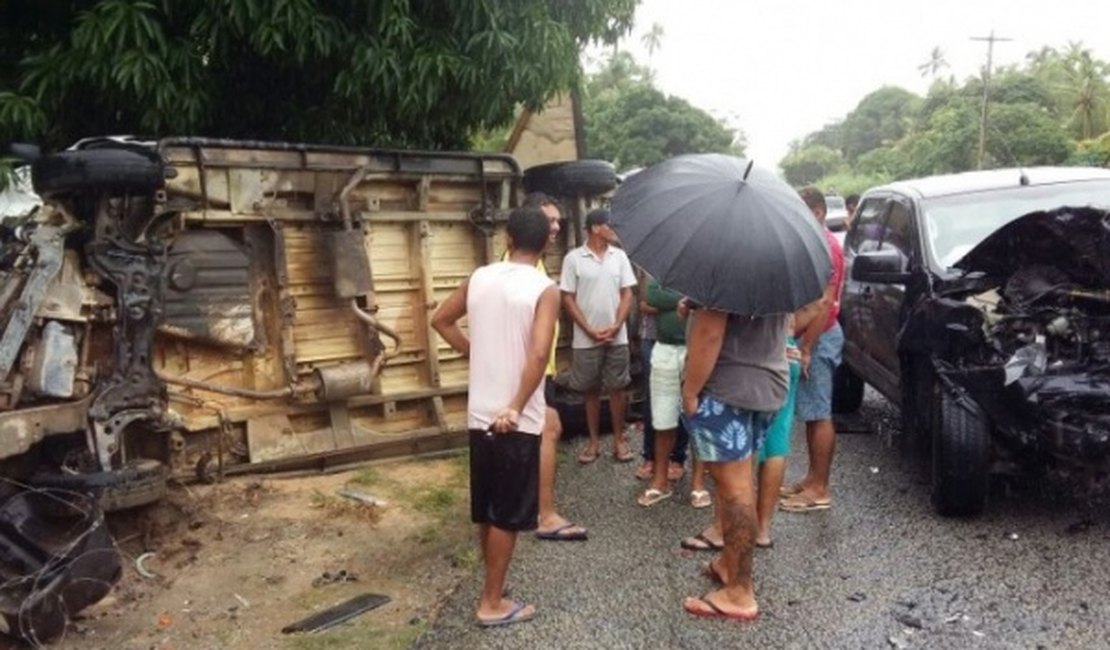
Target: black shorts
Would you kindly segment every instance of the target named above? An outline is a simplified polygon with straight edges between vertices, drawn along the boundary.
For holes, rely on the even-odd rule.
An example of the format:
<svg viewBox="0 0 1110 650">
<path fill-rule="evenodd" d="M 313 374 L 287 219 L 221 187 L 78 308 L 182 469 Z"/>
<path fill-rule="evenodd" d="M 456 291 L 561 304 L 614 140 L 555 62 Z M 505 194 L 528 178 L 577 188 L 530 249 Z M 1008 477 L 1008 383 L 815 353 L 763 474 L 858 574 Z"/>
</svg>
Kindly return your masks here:
<svg viewBox="0 0 1110 650">
<path fill-rule="evenodd" d="M 469 433 L 471 514 L 473 523 L 488 524 L 504 530 L 517 531 L 533 530 L 537 527 L 538 509 L 538 487 L 540 436 L 518 432 L 503 434 L 497 434 L 471 429 Z"/>
<path fill-rule="evenodd" d="M 556 385 L 553 376 L 547 376 L 544 380 L 544 395 L 547 408 L 556 409 Z"/>
</svg>

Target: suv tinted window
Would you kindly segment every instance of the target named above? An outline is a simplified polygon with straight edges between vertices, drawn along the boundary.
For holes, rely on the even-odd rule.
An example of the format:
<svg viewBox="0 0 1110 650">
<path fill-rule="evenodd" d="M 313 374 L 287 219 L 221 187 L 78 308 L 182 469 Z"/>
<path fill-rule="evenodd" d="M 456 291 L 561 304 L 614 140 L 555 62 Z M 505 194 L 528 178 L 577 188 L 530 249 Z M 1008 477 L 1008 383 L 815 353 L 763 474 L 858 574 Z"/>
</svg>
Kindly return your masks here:
<svg viewBox="0 0 1110 650">
<path fill-rule="evenodd" d="M 853 252 L 874 250 L 878 248 L 882 232 L 881 225 L 881 218 L 886 201 L 886 197 L 872 197 L 864 200 L 858 208 L 853 227 L 846 241 L 846 248 Z"/>
<path fill-rule="evenodd" d="M 900 200 L 895 199 L 890 202 L 890 206 L 885 221 L 885 228 L 882 229 L 882 237 L 881 248 L 892 248 L 898 251 L 902 256 L 904 261 L 908 262 L 913 256 L 915 237 L 912 212 L 908 204 Z"/>
</svg>

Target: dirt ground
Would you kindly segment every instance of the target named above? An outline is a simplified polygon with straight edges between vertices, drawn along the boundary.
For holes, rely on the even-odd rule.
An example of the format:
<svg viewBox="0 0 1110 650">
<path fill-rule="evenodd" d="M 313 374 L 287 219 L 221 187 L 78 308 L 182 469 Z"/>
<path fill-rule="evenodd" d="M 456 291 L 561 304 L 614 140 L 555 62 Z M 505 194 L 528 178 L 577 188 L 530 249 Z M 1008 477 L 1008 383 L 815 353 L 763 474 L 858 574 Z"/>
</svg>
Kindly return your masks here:
<svg viewBox="0 0 1110 650">
<path fill-rule="evenodd" d="M 84 611 L 62 641 L 52 646 L 61 649 L 141 649 L 274 648 L 302 650 L 342 648 L 405 648 L 419 635 L 446 595 L 479 563 L 467 509 L 467 456 L 459 455 L 446 458 L 392 462 L 334 474 L 279 478 L 241 477 L 218 484 L 177 487 L 160 505 L 112 517 L 109 522 L 124 554 L 124 578 L 104 601 Z M 393 601 L 338 627 L 316 634 L 281 634 L 281 628 L 366 591 L 388 595 Z M 336 494 L 346 487 L 387 502 L 374 507 Z M 324 572 L 334 575 L 341 570 L 356 576 L 355 582 L 321 581 Z M 142 566 L 153 578 L 142 576 L 135 559 L 146 553 Z"/>
</svg>

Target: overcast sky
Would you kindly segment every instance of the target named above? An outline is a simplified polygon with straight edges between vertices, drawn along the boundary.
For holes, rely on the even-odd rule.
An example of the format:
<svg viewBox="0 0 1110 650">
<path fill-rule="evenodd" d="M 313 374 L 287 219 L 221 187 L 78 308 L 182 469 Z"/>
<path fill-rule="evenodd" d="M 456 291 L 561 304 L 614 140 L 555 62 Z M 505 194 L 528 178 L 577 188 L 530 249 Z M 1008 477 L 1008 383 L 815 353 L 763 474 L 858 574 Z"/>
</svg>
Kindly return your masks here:
<svg viewBox="0 0 1110 650">
<path fill-rule="evenodd" d="M 923 95 L 932 79 L 922 77 L 916 67 L 928 60 L 933 47 L 940 46 L 951 68 L 941 74 L 954 74 L 959 81 L 977 73 L 985 61 L 987 43 L 969 41 L 969 37 L 994 34 L 1014 40 L 995 44 L 995 66 L 1022 62 L 1026 54 L 1045 45 L 1062 48 L 1071 40 L 1080 40 L 1100 58 L 1110 61 L 1110 0 L 643 0 L 637 12 L 636 27 L 622 45 L 645 64 L 649 59 L 640 39 L 655 22 L 664 26 L 662 45 L 651 60 L 659 87 L 669 94 L 677 95 L 745 130 L 749 141 L 748 155 L 773 168 L 786 153 L 788 143 L 850 112 L 864 95 L 884 85 L 896 85 Z"/>
</svg>

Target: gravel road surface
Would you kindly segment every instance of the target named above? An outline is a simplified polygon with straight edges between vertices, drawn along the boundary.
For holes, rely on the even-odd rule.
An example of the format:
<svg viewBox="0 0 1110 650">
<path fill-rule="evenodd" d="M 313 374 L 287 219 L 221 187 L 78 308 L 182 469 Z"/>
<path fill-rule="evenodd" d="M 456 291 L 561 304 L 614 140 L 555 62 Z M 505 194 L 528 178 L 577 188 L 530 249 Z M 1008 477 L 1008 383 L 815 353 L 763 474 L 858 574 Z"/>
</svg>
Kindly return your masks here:
<svg viewBox="0 0 1110 650">
<path fill-rule="evenodd" d="M 756 586 L 763 617 L 755 624 L 695 619 L 682 611 L 681 599 L 713 588 L 699 571 L 708 554 L 680 550 L 679 540 L 702 529 L 710 514 L 688 506 L 688 477 L 681 480 L 672 499 L 645 510 L 634 502 L 643 485 L 632 476 L 637 463 L 617 464 L 606 457 L 589 466 L 578 466 L 571 452 L 583 439 L 568 440 L 559 471 L 559 500 L 562 513 L 591 528 L 589 542 L 540 542 L 523 535 L 510 573 L 511 596 L 534 603 L 540 611 L 532 621 L 499 629 L 480 629 L 473 623 L 481 571 L 464 582 L 414 647 L 423 649 L 506 648 L 530 649 L 829 648 L 1110 648 L 1110 507 L 1105 494 L 1077 493 L 1067 482 L 1039 480 L 999 487 L 986 515 L 974 520 L 945 520 L 932 513 L 926 476 L 920 466 L 904 460 L 889 441 L 897 434 L 897 410 L 870 392 L 861 415 L 872 432 L 838 435 L 832 510 L 803 514 L 777 513 L 774 548 L 755 553 Z M 803 431 L 796 426 L 787 478 L 803 474 L 806 456 Z"/>
</svg>

